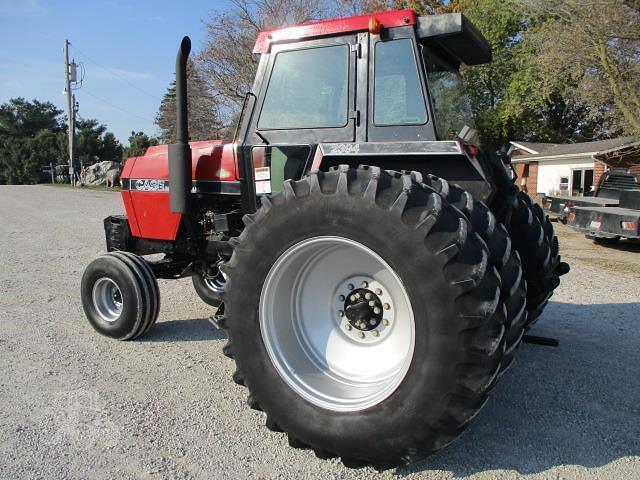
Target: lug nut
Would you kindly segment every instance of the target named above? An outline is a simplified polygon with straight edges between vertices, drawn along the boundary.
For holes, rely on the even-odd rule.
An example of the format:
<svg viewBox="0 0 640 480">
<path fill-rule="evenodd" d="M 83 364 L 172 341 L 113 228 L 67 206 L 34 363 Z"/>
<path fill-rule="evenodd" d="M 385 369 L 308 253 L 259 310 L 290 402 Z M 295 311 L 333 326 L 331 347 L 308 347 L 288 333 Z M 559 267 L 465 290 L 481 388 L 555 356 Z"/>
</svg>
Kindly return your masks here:
<svg viewBox="0 0 640 480">
<path fill-rule="evenodd" d="M 348 284 L 348 290 L 352 290 L 354 289 L 354 285 L 352 284 Z"/>
<path fill-rule="evenodd" d="M 374 313 L 375 314 L 379 314 L 380 312 L 380 308 L 376 307 L 373 309 Z"/>
<path fill-rule="evenodd" d="M 373 330 L 372 333 L 375 337 L 378 337 L 380 334 L 378 330 Z"/>
<path fill-rule="evenodd" d="M 356 296 L 355 295 L 351 295 L 350 298 L 351 301 L 355 301 L 356 300 Z"/>
<path fill-rule="evenodd" d="M 370 319 L 369 322 L 370 325 L 375 325 L 376 321 L 374 319 Z"/>
<path fill-rule="evenodd" d="M 389 320 L 385 318 L 384 320 L 383 318 L 383 323 L 386 327 L 387 326 L 391 323 L 390 322 Z"/>
<path fill-rule="evenodd" d="M 368 302 L 370 303 L 368 303 L 370 307 L 371 307 L 375 306 L 375 302 L 372 300 L 370 301 Z"/>
<path fill-rule="evenodd" d="M 351 329 L 352 331 L 352 325 L 348 323 L 345 326 L 346 330 L 350 331 Z"/>
<path fill-rule="evenodd" d="M 342 317 L 344 316 L 344 311 L 340 310 L 338 313 L 339 316 Z"/>
<path fill-rule="evenodd" d="M 356 299 L 358 299 L 362 296 L 361 295 L 360 293 L 356 293 L 355 296 Z"/>
<path fill-rule="evenodd" d="M 372 294 L 368 292 L 365 294 L 365 298 L 368 300 L 370 300 L 372 298 Z"/>
<path fill-rule="evenodd" d="M 364 332 L 360 332 L 359 334 L 360 338 L 365 338 L 365 334 Z"/>
<path fill-rule="evenodd" d="M 390 308 L 390 304 L 389 303 L 385 303 L 384 305 L 384 309 L 387 310 L 391 309 Z"/>
<path fill-rule="evenodd" d="M 339 301 L 345 301 L 345 297 L 344 295 L 340 295 L 339 297 Z"/>
<path fill-rule="evenodd" d="M 366 288 L 368 287 L 368 283 L 367 281 L 363 281 L 362 284 L 362 288 Z"/>
<path fill-rule="evenodd" d="M 378 287 L 375 291 L 376 295 L 382 295 L 382 290 L 379 288 Z"/>
</svg>

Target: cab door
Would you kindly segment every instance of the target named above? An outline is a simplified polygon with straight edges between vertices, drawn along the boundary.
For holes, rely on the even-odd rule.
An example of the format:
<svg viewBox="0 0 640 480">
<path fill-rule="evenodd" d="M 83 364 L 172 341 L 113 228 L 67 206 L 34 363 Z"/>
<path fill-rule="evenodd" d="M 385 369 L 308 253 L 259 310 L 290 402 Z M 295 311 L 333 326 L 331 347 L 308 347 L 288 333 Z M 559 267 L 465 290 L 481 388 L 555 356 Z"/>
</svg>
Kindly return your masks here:
<svg viewBox="0 0 640 480">
<path fill-rule="evenodd" d="M 243 145 L 244 154 L 250 156 L 250 163 L 253 167 L 253 185 L 256 195 L 276 193 L 281 190 L 285 180 L 299 178 L 309 170 L 312 158 L 319 142 L 354 142 L 359 118 L 355 110 L 356 68 L 358 49 L 353 47 L 357 41 L 355 34 L 341 37 L 273 46 L 267 64 L 247 136 L 248 141 Z"/>
<path fill-rule="evenodd" d="M 256 108 L 247 137 L 251 145 L 271 144 L 317 144 L 323 142 L 354 142 L 357 119 L 355 112 L 355 66 L 356 53 L 352 47 L 358 41 L 355 35 L 341 37 L 273 46 L 261 90 L 257 96 Z"/>
</svg>

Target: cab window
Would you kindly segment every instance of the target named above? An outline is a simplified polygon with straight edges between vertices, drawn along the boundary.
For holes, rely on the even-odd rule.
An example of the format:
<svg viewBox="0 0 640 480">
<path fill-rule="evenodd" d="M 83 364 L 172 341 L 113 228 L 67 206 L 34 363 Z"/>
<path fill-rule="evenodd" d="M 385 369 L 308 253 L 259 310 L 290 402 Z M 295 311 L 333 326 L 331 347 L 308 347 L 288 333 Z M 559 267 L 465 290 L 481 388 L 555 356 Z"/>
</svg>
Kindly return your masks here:
<svg viewBox="0 0 640 480">
<path fill-rule="evenodd" d="M 258 124 L 259 130 L 280 129 L 294 129 L 344 127 L 348 120 L 349 49 L 347 45 L 335 45 L 308 49 L 279 52 L 276 56 Z"/>
<path fill-rule="evenodd" d="M 375 43 L 374 96 L 374 124 L 379 125 L 420 125 L 426 123 L 427 119 L 426 106 L 419 77 L 411 39 L 400 39 Z"/>
<path fill-rule="evenodd" d="M 439 140 L 450 140 L 455 138 L 465 125 L 473 127 L 475 123 L 473 117 L 470 99 L 465 93 L 460 75 L 457 70 L 449 66 L 428 49 L 424 47 L 423 56 L 427 71 L 427 81 L 434 112 L 436 129 Z"/>
</svg>

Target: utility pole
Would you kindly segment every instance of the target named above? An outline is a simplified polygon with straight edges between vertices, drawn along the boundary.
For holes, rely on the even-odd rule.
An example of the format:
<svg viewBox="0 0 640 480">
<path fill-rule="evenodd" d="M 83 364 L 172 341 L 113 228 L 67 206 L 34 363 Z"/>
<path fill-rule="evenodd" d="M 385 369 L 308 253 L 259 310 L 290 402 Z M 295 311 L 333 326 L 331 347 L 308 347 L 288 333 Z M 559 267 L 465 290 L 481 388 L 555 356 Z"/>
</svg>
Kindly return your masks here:
<svg viewBox="0 0 640 480">
<path fill-rule="evenodd" d="M 74 166 L 73 158 L 74 152 L 74 135 L 75 127 L 74 123 L 75 118 L 73 94 L 71 89 L 72 77 L 72 65 L 75 69 L 75 65 L 71 64 L 69 62 L 69 43 L 68 39 L 65 39 L 64 47 L 65 65 L 65 76 L 66 86 L 65 90 L 67 97 L 68 129 L 68 148 L 69 168 L 70 184 L 75 187 Z"/>
</svg>

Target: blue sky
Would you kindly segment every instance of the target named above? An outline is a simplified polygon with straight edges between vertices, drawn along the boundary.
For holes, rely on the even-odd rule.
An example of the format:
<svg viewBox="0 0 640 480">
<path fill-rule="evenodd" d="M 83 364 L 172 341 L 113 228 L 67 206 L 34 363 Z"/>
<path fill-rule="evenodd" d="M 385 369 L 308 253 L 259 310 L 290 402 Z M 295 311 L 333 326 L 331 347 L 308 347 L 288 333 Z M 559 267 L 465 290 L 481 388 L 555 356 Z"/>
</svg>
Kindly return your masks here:
<svg viewBox="0 0 640 480">
<path fill-rule="evenodd" d="M 75 93 L 80 106 L 79 115 L 84 118 L 95 118 L 106 125 L 124 144 L 132 130 L 154 134 L 158 132 L 153 122 L 161 99 L 174 74 L 175 57 L 182 35 L 190 35 L 195 51 L 201 47 L 205 39 L 205 30 L 202 22 L 210 13 L 228 8 L 228 1 L 202 0 L 174 1 L 128 0 L 0 0 L 0 104 L 18 95 L 25 98 L 50 101 L 65 111 L 63 47 L 65 37 L 71 42 L 70 56 L 84 64 L 85 74 L 83 87 Z"/>
</svg>

